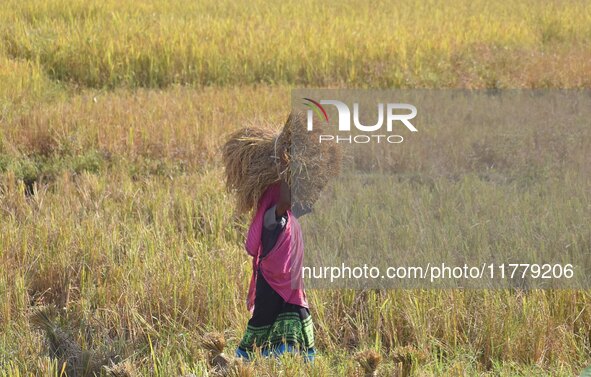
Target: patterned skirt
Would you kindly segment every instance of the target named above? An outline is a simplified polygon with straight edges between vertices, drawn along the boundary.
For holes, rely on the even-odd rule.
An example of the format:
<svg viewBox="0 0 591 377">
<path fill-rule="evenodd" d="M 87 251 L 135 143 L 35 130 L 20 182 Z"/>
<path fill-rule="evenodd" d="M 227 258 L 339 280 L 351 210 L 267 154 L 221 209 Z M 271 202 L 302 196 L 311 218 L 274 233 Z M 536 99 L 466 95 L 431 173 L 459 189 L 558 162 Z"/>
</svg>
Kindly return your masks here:
<svg viewBox="0 0 591 377">
<path fill-rule="evenodd" d="M 248 359 L 255 353 L 259 353 L 264 356 L 279 355 L 286 352 L 299 353 L 303 354 L 307 360 L 312 360 L 315 354 L 314 341 L 314 334 L 312 318 L 308 309 L 297 305 L 287 303 L 270 287 L 261 274 L 258 274 L 256 291 L 255 304 L 253 315 L 249 322 L 245 333 L 236 352 L 236 356 Z"/>
</svg>

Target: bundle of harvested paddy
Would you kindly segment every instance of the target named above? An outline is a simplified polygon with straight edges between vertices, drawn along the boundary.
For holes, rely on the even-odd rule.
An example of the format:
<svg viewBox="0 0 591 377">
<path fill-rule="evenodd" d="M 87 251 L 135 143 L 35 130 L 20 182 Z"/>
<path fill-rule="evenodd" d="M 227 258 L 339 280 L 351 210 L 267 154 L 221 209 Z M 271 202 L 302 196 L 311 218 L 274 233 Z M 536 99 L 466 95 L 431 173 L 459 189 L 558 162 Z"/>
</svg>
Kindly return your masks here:
<svg viewBox="0 0 591 377">
<path fill-rule="evenodd" d="M 319 143 L 319 131 L 308 131 L 306 127 L 306 116 L 304 112 L 292 112 L 280 134 L 267 129 L 245 128 L 233 133 L 223 147 L 223 160 L 225 167 L 227 189 L 236 194 L 238 212 L 247 212 L 256 207 L 257 202 L 266 188 L 270 185 L 282 179 L 286 180 L 292 189 L 292 203 L 310 207 L 317 199 L 328 181 L 339 173 L 342 156 L 340 151 L 335 144 Z"/>
<path fill-rule="evenodd" d="M 45 332 L 49 349 L 50 357 L 57 359 L 60 365 L 65 365 L 66 375 L 74 377 L 82 377 L 100 375 L 102 367 L 109 364 L 110 359 L 101 353 L 90 350 L 83 350 L 81 346 L 76 342 L 74 338 L 61 327 L 56 320 L 57 315 L 57 309 L 51 305 L 47 307 L 37 308 L 30 317 L 31 323 L 39 329 Z"/>
<path fill-rule="evenodd" d="M 382 360 L 382 358 L 380 354 L 374 350 L 366 350 L 356 354 L 355 358 L 363 369 L 365 377 L 372 377 L 377 376 L 377 370 L 379 365 Z"/>
<path fill-rule="evenodd" d="M 224 369 L 228 367 L 232 360 L 229 356 L 225 355 L 224 350 L 226 346 L 226 341 L 223 335 L 219 333 L 209 333 L 204 335 L 202 342 L 203 348 L 209 352 L 208 361 L 211 366 L 215 368 Z"/>
<path fill-rule="evenodd" d="M 213 332 L 204 335 L 202 341 L 202 346 L 208 353 L 208 362 L 211 367 L 211 376 L 220 377 L 252 377 L 254 372 L 250 365 L 246 364 L 241 360 L 227 355 L 223 352 L 226 345 L 226 340 L 222 334 Z"/>
</svg>

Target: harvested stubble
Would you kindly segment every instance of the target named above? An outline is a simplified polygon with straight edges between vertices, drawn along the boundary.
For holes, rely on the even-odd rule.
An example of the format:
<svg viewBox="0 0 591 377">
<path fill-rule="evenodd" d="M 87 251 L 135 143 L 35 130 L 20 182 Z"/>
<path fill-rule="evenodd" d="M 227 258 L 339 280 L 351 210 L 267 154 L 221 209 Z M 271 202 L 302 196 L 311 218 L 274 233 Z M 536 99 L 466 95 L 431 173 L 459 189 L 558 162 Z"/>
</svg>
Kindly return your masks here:
<svg viewBox="0 0 591 377">
<path fill-rule="evenodd" d="M 251 128 L 244 128 L 231 135 L 223 147 L 223 160 L 225 167 L 227 189 L 235 193 L 237 198 L 237 211 L 247 212 L 254 208 L 265 189 L 270 185 L 284 178 L 292 189 L 292 202 L 307 206 L 313 205 L 329 180 L 339 174 L 342 157 L 340 149 L 334 144 L 320 143 L 318 137 L 319 131 L 307 131 L 305 113 L 292 111 L 280 134 L 269 129 Z"/>
</svg>

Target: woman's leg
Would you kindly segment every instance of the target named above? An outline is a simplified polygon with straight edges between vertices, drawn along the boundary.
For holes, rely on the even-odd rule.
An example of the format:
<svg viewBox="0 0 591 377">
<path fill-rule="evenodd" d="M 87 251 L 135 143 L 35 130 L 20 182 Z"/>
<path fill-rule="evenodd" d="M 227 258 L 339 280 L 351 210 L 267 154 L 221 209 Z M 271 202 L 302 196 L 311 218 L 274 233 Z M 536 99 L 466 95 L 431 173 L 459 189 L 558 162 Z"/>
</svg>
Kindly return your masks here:
<svg viewBox="0 0 591 377">
<path fill-rule="evenodd" d="M 290 304 L 286 304 L 272 326 L 269 337 L 272 347 L 271 353 L 275 356 L 281 355 L 287 352 L 292 353 L 301 353 L 307 361 L 312 361 L 314 357 L 315 353 L 313 323 L 308 309 L 297 305 Z"/>
<path fill-rule="evenodd" d="M 236 357 L 248 359 L 255 348 L 262 348 L 269 344 L 269 336 L 272 326 L 284 305 L 284 299 L 272 289 L 260 273 L 257 275 L 255 304 L 253 314 L 248 323 L 246 331 L 239 346 L 236 351 Z M 263 357 L 267 351 L 263 349 Z"/>
</svg>

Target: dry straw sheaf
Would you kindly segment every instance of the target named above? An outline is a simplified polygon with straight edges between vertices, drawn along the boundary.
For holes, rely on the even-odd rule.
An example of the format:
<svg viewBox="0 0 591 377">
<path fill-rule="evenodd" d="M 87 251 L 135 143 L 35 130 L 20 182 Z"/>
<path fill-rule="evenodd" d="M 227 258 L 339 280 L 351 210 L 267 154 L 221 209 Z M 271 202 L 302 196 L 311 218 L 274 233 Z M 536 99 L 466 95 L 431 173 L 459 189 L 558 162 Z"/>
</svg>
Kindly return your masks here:
<svg viewBox="0 0 591 377">
<path fill-rule="evenodd" d="M 358 361 L 364 372 L 364 377 L 370 377 L 377 376 L 377 371 L 378 367 L 382 360 L 381 355 L 377 351 L 373 350 L 366 350 L 361 352 L 360 352 L 355 355 L 355 360 Z"/>
<path fill-rule="evenodd" d="M 211 368 L 210 373 L 211 377 L 251 377 L 255 374 L 253 368 L 247 363 L 245 363 L 240 359 L 229 356 L 224 353 L 224 349 L 226 346 L 226 341 L 223 334 L 214 332 L 212 333 L 205 334 L 202 341 L 202 346 L 208 353 L 208 362 Z"/>
<path fill-rule="evenodd" d="M 88 377 L 97 375 L 101 375 L 101 370 L 107 371 L 109 376 L 128 375 L 124 374 L 111 372 L 109 368 L 103 368 L 110 364 L 114 365 L 109 358 L 101 353 L 90 350 L 84 350 L 76 341 L 73 336 L 63 329 L 57 321 L 58 312 L 54 306 L 36 308 L 30 316 L 31 323 L 37 328 L 45 333 L 50 357 L 57 360 L 60 365 L 65 365 L 65 371 L 68 376 L 77 377 Z M 120 372 L 125 371 L 120 368 Z"/>
<path fill-rule="evenodd" d="M 319 131 L 308 131 L 306 127 L 306 116 L 304 112 L 291 112 L 280 134 L 269 129 L 253 128 L 244 128 L 231 135 L 223 147 L 223 159 L 226 176 L 226 185 L 228 190 L 236 194 L 238 212 L 247 212 L 254 208 L 265 189 L 270 185 L 284 178 L 292 187 L 292 202 L 310 206 L 316 201 L 329 180 L 339 174 L 342 155 L 340 149 L 334 144 L 320 143 L 318 137 Z"/>
</svg>

